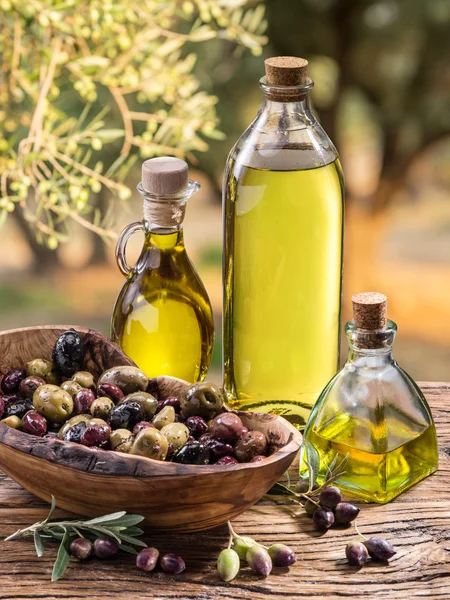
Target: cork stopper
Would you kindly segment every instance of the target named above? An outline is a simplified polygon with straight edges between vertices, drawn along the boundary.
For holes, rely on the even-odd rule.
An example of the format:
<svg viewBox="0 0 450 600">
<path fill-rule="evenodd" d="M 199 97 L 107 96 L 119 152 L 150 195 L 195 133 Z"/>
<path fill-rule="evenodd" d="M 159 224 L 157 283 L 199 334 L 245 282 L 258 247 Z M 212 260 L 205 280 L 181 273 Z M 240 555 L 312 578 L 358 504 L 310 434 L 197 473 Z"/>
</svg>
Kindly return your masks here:
<svg viewBox="0 0 450 600">
<path fill-rule="evenodd" d="M 145 191 L 156 196 L 169 196 L 180 192 L 186 188 L 188 184 L 188 166 L 186 162 L 180 159 L 173 157 L 159 157 L 146 160 L 142 166 L 142 186 Z"/>
<path fill-rule="evenodd" d="M 386 328 L 387 320 L 387 297 L 383 294 L 375 292 L 365 292 L 353 296 L 352 300 L 354 321 L 356 328 L 372 331 L 382 330 Z"/>
<path fill-rule="evenodd" d="M 304 84 L 307 78 L 307 73 L 308 61 L 302 58 L 286 56 L 267 58 L 265 64 L 266 80 L 269 85 L 280 86 L 296 86 Z"/>
</svg>

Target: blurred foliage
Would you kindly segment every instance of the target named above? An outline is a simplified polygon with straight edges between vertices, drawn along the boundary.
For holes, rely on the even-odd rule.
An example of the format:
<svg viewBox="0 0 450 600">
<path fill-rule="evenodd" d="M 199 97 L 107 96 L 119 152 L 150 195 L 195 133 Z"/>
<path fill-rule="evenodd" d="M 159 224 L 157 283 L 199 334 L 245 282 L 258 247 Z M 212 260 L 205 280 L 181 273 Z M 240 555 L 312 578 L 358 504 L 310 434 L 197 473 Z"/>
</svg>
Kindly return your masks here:
<svg viewBox="0 0 450 600">
<path fill-rule="evenodd" d="M 134 160 L 164 154 L 190 158 L 192 151 L 204 151 L 209 147 L 205 138 L 222 139 L 215 107 L 218 99 L 202 90 L 195 68 L 197 56 L 195 45 L 216 38 L 248 49 L 257 56 L 265 42 L 264 6 L 247 0 L 136 0 L 0 0 L 0 50 L 3 62 L 0 78 L 0 224 L 4 223 L 9 213 L 19 210 L 36 233 L 38 241 L 53 249 L 67 238 L 66 224 L 69 218 L 105 238 L 115 236 L 111 228 L 111 209 L 104 214 L 92 208 L 92 196 L 106 189 L 121 201 L 126 201 L 131 193 L 123 181 Z M 116 159 L 105 162 L 112 154 L 101 151 L 106 143 L 117 147 Z"/>
</svg>

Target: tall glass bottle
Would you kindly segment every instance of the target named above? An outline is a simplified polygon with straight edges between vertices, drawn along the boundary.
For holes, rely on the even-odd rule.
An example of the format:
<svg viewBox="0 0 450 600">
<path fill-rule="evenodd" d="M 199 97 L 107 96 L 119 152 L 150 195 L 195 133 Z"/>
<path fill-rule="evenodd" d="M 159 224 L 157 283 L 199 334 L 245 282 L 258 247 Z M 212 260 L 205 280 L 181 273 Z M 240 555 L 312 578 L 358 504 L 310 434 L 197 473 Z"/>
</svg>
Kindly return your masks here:
<svg viewBox="0 0 450 600">
<path fill-rule="evenodd" d="M 320 460 L 319 481 L 323 481 L 329 465 L 346 460 L 343 474 L 336 482 L 342 489 L 367 501 L 383 503 L 388 502 L 404 491 L 436 470 L 438 466 L 438 451 L 435 425 L 427 402 L 421 391 L 408 374 L 398 366 L 392 354 L 392 347 L 397 329 L 395 322 L 386 319 L 387 296 L 370 292 L 353 296 L 354 319 L 345 325 L 350 350 L 348 359 L 343 368 L 327 385 L 313 409 L 305 429 L 301 460 L 301 473 L 307 475 L 307 453 L 316 451 Z"/>
<path fill-rule="evenodd" d="M 112 317 L 111 336 L 148 376 L 170 375 L 192 382 L 204 379 L 210 364 L 214 339 L 214 325 L 211 306 L 206 290 L 186 252 L 182 227 L 187 201 L 199 188 L 199 184 L 188 179 L 188 165 L 182 160 L 170 157 L 163 157 L 144 161 L 142 168 L 142 181 L 137 188 L 144 199 L 144 220 L 127 226 L 122 232 L 117 244 L 116 253 L 118 265 L 126 280 L 117 298 Z M 144 245 L 138 261 L 132 269 L 127 264 L 125 255 L 126 245 L 131 235 L 142 230 L 145 236 Z"/>
<path fill-rule="evenodd" d="M 313 83 L 307 76 L 307 60 L 289 57 L 266 59 L 266 76 L 259 81 L 264 96 L 258 114 L 230 152 L 224 180 L 224 324 L 223 336 L 224 358 L 224 387 L 229 404 L 235 408 L 281 414 L 298 426 L 303 426 L 322 389 L 338 368 L 342 269 L 343 207 L 343 176 L 336 149 L 311 112 L 309 96 Z"/>
</svg>

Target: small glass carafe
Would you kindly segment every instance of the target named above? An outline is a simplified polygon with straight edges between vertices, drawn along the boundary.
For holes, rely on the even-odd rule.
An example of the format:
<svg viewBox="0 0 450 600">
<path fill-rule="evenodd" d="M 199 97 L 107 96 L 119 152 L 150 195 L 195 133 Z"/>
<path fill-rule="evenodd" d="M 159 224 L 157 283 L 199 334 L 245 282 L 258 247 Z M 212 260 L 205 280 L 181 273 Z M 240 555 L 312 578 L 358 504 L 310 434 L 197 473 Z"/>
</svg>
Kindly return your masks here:
<svg viewBox="0 0 450 600">
<path fill-rule="evenodd" d="M 184 160 L 169 157 L 146 160 L 142 168 L 142 180 L 137 189 L 144 198 L 144 220 L 128 225 L 120 235 L 116 250 L 117 263 L 126 280 L 117 298 L 112 317 L 111 338 L 120 344 L 125 353 L 150 377 L 168 375 L 194 382 L 204 379 L 210 365 L 214 339 L 214 325 L 211 304 L 204 286 L 185 250 L 182 227 L 187 201 L 200 187 L 198 183 L 188 179 L 188 167 Z M 133 269 L 128 266 L 125 255 L 126 245 L 130 237 L 139 230 L 145 234 L 144 246 Z"/>
<path fill-rule="evenodd" d="M 336 457 L 339 461 L 347 457 L 344 475 L 337 481 L 337 485 L 351 494 L 367 501 L 382 503 L 388 502 L 436 470 L 438 466 L 438 455 L 435 425 L 426 399 L 417 385 L 407 373 L 399 367 L 392 354 L 392 346 L 397 330 L 396 323 L 386 319 L 386 296 L 375 293 L 363 293 L 353 297 L 354 319 L 345 326 L 350 351 L 348 359 L 343 368 L 331 381 L 322 393 L 311 414 L 304 433 L 304 447 L 301 460 L 301 474 L 306 475 L 306 445 L 311 444 L 319 454 L 321 468 L 318 481 L 323 481 L 327 468 Z"/>
</svg>

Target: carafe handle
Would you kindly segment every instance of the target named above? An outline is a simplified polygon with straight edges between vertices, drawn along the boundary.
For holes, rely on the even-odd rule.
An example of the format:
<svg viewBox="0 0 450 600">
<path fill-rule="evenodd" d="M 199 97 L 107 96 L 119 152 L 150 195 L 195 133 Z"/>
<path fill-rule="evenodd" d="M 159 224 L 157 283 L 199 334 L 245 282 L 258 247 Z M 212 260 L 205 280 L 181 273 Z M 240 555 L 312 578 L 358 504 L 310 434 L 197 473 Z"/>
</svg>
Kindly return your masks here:
<svg viewBox="0 0 450 600">
<path fill-rule="evenodd" d="M 139 231 L 144 231 L 144 225 L 142 221 L 133 223 L 124 228 L 119 237 L 116 246 L 116 259 L 119 269 L 124 276 L 127 278 L 132 270 L 129 266 L 126 260 L 126 247 L 129 240 L 132 235 Z"/>
</svg>

